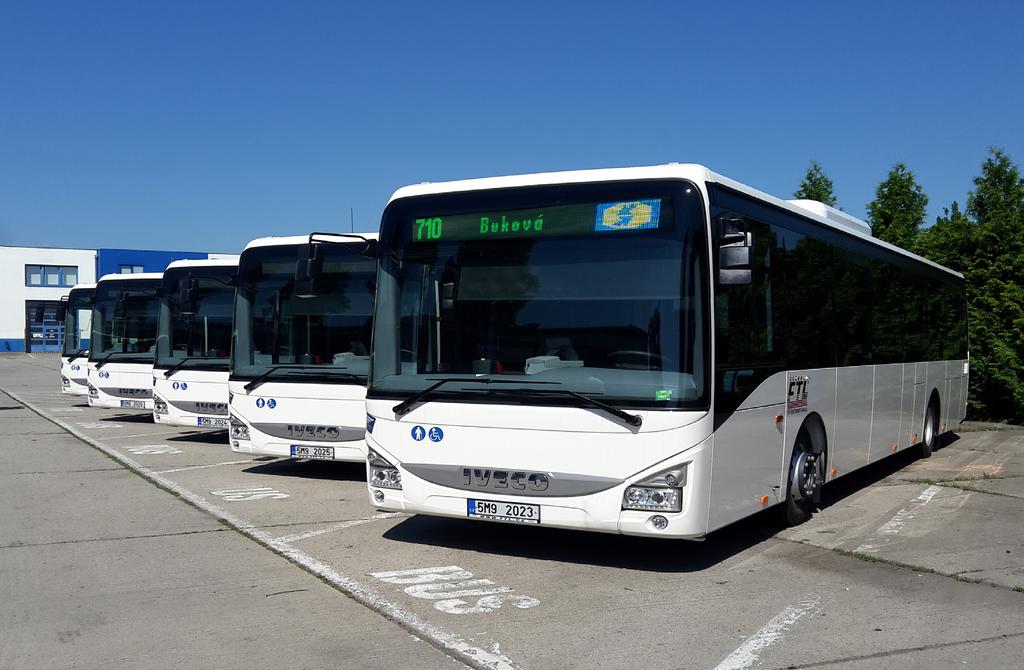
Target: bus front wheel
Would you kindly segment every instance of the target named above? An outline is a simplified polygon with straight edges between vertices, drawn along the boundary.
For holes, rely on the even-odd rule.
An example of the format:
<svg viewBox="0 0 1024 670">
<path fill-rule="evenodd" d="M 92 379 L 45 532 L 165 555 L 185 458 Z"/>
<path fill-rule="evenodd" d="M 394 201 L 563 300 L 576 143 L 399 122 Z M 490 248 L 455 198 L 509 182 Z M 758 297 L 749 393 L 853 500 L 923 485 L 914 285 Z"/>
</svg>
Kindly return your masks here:
<svg viewBox="0 0 1024 670">
<path fill-rule="evenodd" d="M 825 465 L 825 455 L 823 451 L 816 451 L 806 429 L 802 428 L 796 439 L 790 465 L 786 495 L 785 512 L 786 522 L 792 526 L 798 525 L 809 519 L 815 506 L 819 501 L 821 488 L 824 481 Z"/>
<path fill-rule="evenodd" d="M 926 413 L 923 428 L 923 438 L 919 444 L 919 455 L 923 458 L 929 458 L 934 448 L 938 433 L 938 406 L 937 402 L 934 398 L 930 400 Z"/>
</svg>

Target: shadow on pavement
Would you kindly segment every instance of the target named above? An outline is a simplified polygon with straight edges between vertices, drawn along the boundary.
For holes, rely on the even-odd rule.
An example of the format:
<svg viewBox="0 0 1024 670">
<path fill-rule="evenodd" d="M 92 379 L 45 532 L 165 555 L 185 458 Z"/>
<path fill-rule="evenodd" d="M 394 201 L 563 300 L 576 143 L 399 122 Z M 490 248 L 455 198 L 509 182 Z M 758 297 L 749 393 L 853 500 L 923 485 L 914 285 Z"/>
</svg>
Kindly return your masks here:
<svg viewBox="0 0 1024 670">
<path fill-rule="evenodd" d="M 629 536 L 418 515 L 409 518 L 384 533 L 383 538 L 393 541 L 438 546 L 491 554 L 647 571 L 690 572 L 707 569 L 737 554 L 757 547 L 785 528 L 780 507 L 758 513 L 711 534 L 703 541 L 676 540 Z M 821 510 L 837 504 L 857 491 L 886 479 L 917 459 L 915 450 L 909 449 L 861 469 L 826 486 L 822 493 Z M 957 434 L 946 434 L 935 449 L 942 449 L 960 438 Z"/>
<path fill-rule="evenodd" d="M 245 469 L 244 472 L 254 474 L 262 474 L 309 479 L 326 480 L 353 481 L 365 482 L 366 476 L 366 465 L 362 463 L 304 460 L 282 458 L 277 460 Z"/>
<path fill-rule="evenodd" d="M 123 414 L 101 418 L 100 421 L 123 423 L 154 423 L 152 417 L 152 413 L 142 413 L 136 414 Z"/>
<path fill-rule="evenodd" d="M 229 442 L 226 430 L 197 430 L 197 431 L 165 438 L 170 442 L 175 442 L 179 441 L 186 442 L 193 442 L 205 444 L 221 445 L 225 447 L 229 447 Z M 188 428 L 182 428 L 183 432 L 189 430 Z"/>
</svg>

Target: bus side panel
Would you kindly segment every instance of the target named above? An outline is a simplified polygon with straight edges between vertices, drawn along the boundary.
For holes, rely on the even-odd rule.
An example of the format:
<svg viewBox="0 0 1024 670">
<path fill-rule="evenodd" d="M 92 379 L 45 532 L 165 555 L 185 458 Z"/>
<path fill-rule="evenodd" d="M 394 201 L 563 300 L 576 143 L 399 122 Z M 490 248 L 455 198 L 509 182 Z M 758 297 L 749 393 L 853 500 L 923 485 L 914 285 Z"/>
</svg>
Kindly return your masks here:
<svg viewBox="0 0 1024 670">
<path fill-rule="evenodd" d="M 873 391 L 873 366 L 844 367 L 837 370 L 836 399 L 836 414 L 834 436 L 830 444 L 829 461 L 842 472 L 849 473 L 867 464 L 868 460 L 872 416 L 871 411 Z"/>
<path fill-rule="evenodd" d="M 947 361 L 946 371 L 947 383 L 947 401 L 943 409 L 943 422 L 946 430 L 954 430 L 960 422 L 960 413 L 963 402 L 962 391 L 962 373 L 963 365 L 962 361 Z"/>
<path fill-rule="evenodd" d="M 779 414 L 785 415 L 786 373 L 780 372 L 770 376 L 755 389 L 738 408 L 722 421 L 714 434 L 710 511 L 708 519 L 709 532 L 747 516 L 781 500 L 779 489 L 779 464 L 783 454 L 784 434 L 784 423 L 775 421 Z M 766 504 L 761 503 L 762 496 L 769 496 Z"/>
<path fill-rule="evenodd" d="M 879 365 L 875 367 L 874 391 L 874 401 L 872 415 L 871 442 L 869 456 L 871 463 L 892 453 L 892 445 L 898 445 L 900 440 L 901 416 L 903 401 L 903 364 L 893 364 Z"/>
<path fill-rule="evenodd" d="M 915 444 L 923 437 L 922 433 L 924 417 L 924 410 L 927 397 L 926 384 L 927 363 L 921 362 L 914 364 L 915 370 L 914 401 L 910 416 L 908 417 L 910 432 L 910 440 L 909 444 Z"/>
<path fill-rule="evenodd" d="M 911 439 L 916 430 L 913 418 L 913 410 L 915 403 L 915 389 L 916 363 L 906 363 L 902 365 L 903 371 L 903 382 L 902 386 L 903 398 L 901 406 L 901 417 L 899 438 L 897 442 L 898 449 L 902 449 L 911 444 Z"/>
</svg>

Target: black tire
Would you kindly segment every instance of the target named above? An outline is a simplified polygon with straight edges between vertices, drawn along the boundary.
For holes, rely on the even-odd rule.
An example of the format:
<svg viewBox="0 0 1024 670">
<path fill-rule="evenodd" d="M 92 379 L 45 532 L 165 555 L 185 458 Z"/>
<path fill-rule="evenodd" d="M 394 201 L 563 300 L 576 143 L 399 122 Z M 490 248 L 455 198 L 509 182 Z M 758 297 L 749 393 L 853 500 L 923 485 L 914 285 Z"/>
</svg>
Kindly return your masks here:
<svg viewBox="0 0 1024 670">
<path fill-rule="evenodd" d="M 785 491 L 786 499 L 784 507 L 785 522 L 790 526 L 800 525 L 811 517 L 816 506 L 817 493 L 824 481 L 825 453 L 815 454 L 809 434 L 805 428 L 801 428 L 797 436 L 788 470 L 787 485 Z M 794 477 L 800 477 L 805 494 L 801 494 L 794 484 Z M 809 476 L 814 478 L 813 483 L 806 480 Z M 815 489 L 815 494 L 806 494 Z"/>
<path fill-rule="evenodd" d="M 918 453 L 921 458 L 926 458 L 930 457 L 936 444 L 938 437 L 938 407 L 936 402 L 932 399 L 929 403 L 925 416 L 922 433 L 922 439 L 919 444 L 918 449 Z"/>
</svg>

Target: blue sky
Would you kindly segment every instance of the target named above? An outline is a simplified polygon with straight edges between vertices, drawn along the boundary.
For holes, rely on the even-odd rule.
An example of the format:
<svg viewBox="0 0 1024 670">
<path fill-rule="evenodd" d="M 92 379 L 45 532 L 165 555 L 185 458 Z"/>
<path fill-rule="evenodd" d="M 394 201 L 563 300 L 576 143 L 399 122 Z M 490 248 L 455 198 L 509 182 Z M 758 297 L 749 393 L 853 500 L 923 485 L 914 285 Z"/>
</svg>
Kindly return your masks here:
<svg viewBox="0 0 1024 670">
<path fill-rule="evenodd" d="M 764 3 L 601 2 L 267 3 L 208 1 L 198 2 L 8 2 L 0 22 L 0 244 L 236 251 L 255 236 L 348 229 L 350 207 L 358 230 L 375 229 L 390 192 L 406 183 L 535 171 L 693 161 L 776 195 L 790 197 L 811 159 L 822 161 L 844 209 L 862 217 L 878 183 L 896 160 L 908 163 L 930 196 L 930 220 L 954 199 L 963 201 L 990 145 L 1004 146 L 1015 160 L 1024 163 L 1023 10 L 1019 3 Z"/>
</svg>

